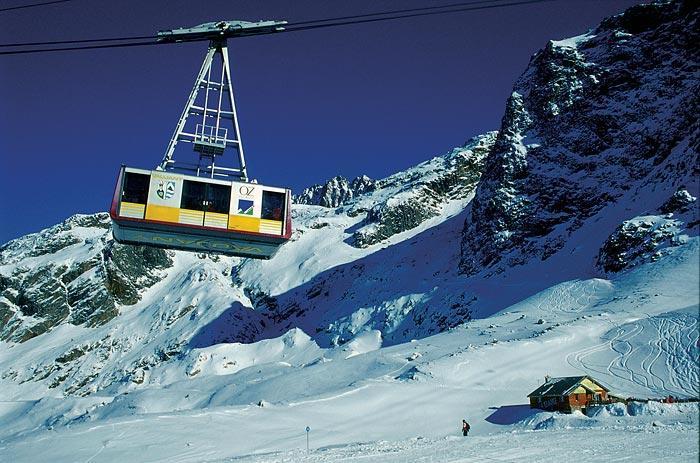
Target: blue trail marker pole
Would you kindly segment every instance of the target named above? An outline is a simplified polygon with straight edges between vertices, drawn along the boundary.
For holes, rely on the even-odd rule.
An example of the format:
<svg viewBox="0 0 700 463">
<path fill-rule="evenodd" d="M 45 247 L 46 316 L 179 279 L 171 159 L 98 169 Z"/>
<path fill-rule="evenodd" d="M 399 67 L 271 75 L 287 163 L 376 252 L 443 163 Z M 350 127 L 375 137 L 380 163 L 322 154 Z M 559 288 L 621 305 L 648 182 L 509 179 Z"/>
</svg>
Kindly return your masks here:
<svg viewBox="0 0 700 463">
<path fill-rule="evenodd" d="M 308 425 L 305 429 L 306 432 L 307 454 L 310 452 L 309 447 L 309 436 L 310 428 Z"/>
</svg>

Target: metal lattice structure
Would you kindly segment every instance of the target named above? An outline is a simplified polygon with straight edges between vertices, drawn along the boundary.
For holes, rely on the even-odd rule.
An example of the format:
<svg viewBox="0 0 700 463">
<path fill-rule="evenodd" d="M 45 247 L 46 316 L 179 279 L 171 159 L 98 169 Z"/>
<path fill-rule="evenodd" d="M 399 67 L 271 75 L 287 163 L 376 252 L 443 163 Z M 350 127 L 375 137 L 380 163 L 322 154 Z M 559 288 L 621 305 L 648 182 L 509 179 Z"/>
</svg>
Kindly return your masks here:
<svg viewBox="0 0 700 463">
<path fill-rule="evenodd" d="M 237 114 L 230 70 L 230 63 L 227 45 L 227 38 L 246 35 L 253 33 L 281 31 L 286 21 L 262 21 L 258 22 L 234 21 L 223 21 L 215 23 L 207 23 L 191 28 L 177 29 L 158 32 L 158 40 L 162 42 L 181 42 L 210 39 L 209 46 L 196 80 L 158 170 L 184 170 L 195 171 L 197 176 L 220 177 L 235 177 L 242 181 L 248 181 L 248 177 Z M 179 142 L 191 143 L 195 152 L 199 153 L 199 160 L 196 166 L 175 163 L 175 148 Z M 238 167 L 226 167 L 217 165 L 216 158 L 231 150 L 236 150 L 238 159 Z M 199 122 L 194 127 L 186 128 L 189 117 L 199 118 Z M 218 57 L 220 70 L 214 68 Z"/>
</svg>

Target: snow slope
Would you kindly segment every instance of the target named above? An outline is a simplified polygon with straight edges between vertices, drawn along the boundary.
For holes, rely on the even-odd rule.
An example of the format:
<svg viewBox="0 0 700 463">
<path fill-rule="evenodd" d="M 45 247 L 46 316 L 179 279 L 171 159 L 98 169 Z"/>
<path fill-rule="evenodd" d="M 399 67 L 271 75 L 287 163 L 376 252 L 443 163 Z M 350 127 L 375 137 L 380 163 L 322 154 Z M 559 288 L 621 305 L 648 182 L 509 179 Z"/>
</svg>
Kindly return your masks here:
<svg viewBox="0 0 700 463">
<path fill-rule="evenodd" d="M 121 386 L 85 397 L 53 398 L 3 404 L 0 448 L 9 461 L 33 461 L 38 443 L 49 449 L 53 461 L 109 461 L 128 457 L 140 461 L 218 461 L 255 454 L 241 461 L 296 461 L 304 444 L 304 428 L 311 425 L 315 451 L 310 461 L 354 461 L 362 455 L 380 462 L 386 453 L 400 460 L 444 454 L 447 461 L 466 461 L 476 445 L 484 445 L 495 458 L 497 448 L 517 442 L 523 450 L 501 453 L 501 461 L 512 461 L 525 455 L 546 459 L 541 447 L 559 440 L 570 426 L 578 433 L 592 429 L 597 441 L 607 444 L 587 451 L 623 458 L 638 446 L 655 448 L 638 461 L 658 461 L 662 457 L 670 458 L 668 440 L 674 441 L 673 461 L 696 461 L 697 409 L 647 418 L 627 418 L 624 424 L 615 417 L 596 417 L 563 424 L 550 414 L 535 414 L 527 405 L 526 394 L 537 387 L 544 375 L 590 373 L 621 395 L 698 395 L 698 240 L 651 265 L 645 265 L 612 280 L 576 280 L 556 285 L 496 314 L 431 337 L 377 350 L 379 333 L 362 335 L 356 342 L 324 350 L 297 329 L 279 338 L 246 345 L 229 343 L 196 350 L 152 370 L 145 387 Z M 461 417 L 469 418 L 473 431 L 469 443 L 454 439 Z M 611 430 L 631 436 L 629 440 L 609 439 Z M 679 342 L 668 342 L 669 324 L 674 333 Z M 686 365 L 687 370 L 672 368 L 674 364 Z"/>
<path fill-rule="evenodd" d="M 307 190 L 293 208 L 294 236 L 271 261 L 262 261 L 119 245 L 113 242 L 106 214 L 76 216 L 47 230 L 12 241 L 0 248 L 0 461 L 179 461 L 554 461 L 582 455 L 605 461 L 698 461 L 698 403 L 613 406 L 590 414 L 565 416 L 529 409 L 527 397 L 546 377 L 589 374 L 621 397 L 700 396 L 698 181 L 693 175 L 697 125 L 674 124 L 673 147 L 659 163 L 607 149 L 598 166 L 561 143 L 587 138 L 556 122 L 561 116 L 574 126 L 590 113 L 577 105 L 583 90 L 579 73 L 590 70 L 590 59 L 613 60 L 612 54 L 656 41 L 655 26 L 670 35 L 684 21 L 685 1 L 637 8 L 606 22 L 596 34 L 551 43 L 531 64 L 518 85 L 534 102 L 511 97 L 501 131 L 484 135 L 451 152 L 382 180 L 333 181 Z M 524 123 L 527 104 L 548 110 L 535 115 L 561 130 L 554 138 L 536 139 L 539 121 Z M 635 69 L 661 99 L 669 92 L 653 64 Z M 606 194 L 593 190 L 593 176 L 566 173 L 584 166 L 612 183 Z M 615 143 L 634 145 L 624 138 L 641 130 L 635 121 L 615 126 Z M 621 86 L 613 91 L 627 115 L 637 90 Z M 678 88 L 686 92 L 695 63 L 688 61 Z M 553 100 L 540 102 L 532 83 L 543 83 Z M 462 418 L 468 418 L 473 430 L 467 439 L 458 436 Z M 553 182 L 529 182 L 517 170 L 545 176 Z M 586 184 L 591 195 L 572 193 L 572 179 Z M 609 110 L 607 94 L 601 97 L 599 111 Z M 312 453 L 305 453 L 307 425 Z M 534 216 L 519 215 L 524 204 Z"/>
</svg>

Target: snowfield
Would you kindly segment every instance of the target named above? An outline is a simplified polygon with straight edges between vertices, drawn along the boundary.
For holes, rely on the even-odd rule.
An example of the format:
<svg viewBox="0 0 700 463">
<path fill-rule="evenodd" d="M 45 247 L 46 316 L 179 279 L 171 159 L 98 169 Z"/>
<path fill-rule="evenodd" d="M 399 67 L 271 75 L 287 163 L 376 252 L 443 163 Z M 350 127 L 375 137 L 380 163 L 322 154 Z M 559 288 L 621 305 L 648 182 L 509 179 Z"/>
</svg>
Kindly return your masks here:
<svg viewBox="0 0 700 463">
<path fill-rule="evenodd" d="M 0 453 L 5 461 L 36 461 L 39 455 L 57 462 L 134 460 L 155 462 L 250 461 L 522 461 L 554 461 L 583 454 L 609 461 L 698 461 L 698 404 L 649 404 L 633 411 L 614 409 L 597 412 L 594 417 L 558 415 L 529 409 L 526 395 L 537 387 L 546 374 L 566 375 L 591 374 L 621 396 L 660 397 L 669 394 L 698 397 L 698 306 L 687 307 L 688 300 L 698 300 L 698 239 L 652 265 L 642 266 L 613 280 L 590 279 L 562 282 L 487 318 L 479 319 L 435 336 L 382 348 L 379 332 L 365 332 L 351 342 L 335 348 L 322 348 L 298 328 L 280 337 L 251 344 L 220 344 L 197 349 L 148 373 L 147 387 L 121 385 L 83 398 L 63 397 L 7 401 L 6 388 L 0 410 Z M 32 341 L 2 349 L 1 366 L 26 348 Z M 48 334 L 53 343 L 76 334 L 77 328 L 56 330 Z M 461 418 L 468 418 L 473 429 L 468 439 L 459 436 Z M 310 426 L 310 454 L 306 455 L 305 426 Z"/>
<path fill-rule="evenodd" d="M 479 136 L 446 154 L 381 180 L 337 178 L 304 191 L 292 209 L 294 231 L 291 238 L 269 262 L 123 245 L 113 242 L 108 214 L 78 215 L 50 228 L 0 246 L 0 463 L 177 462 L 559 462 L 573 460 L 648 463 L 697 462 L 700 458 L 700 247 L 697 68 L 698 8 L 676 1 L 639 5 L 585 35 L 549 44 L 534 56 L 508 101 L 500 130 Z M 531 409 L 527 395 L 552 377 L 590 375 L 618 397 L 637 399 L 567 415 Z M 472 424 L 469 437 L 460 436 L 462 418 Z M 684 400 L 672 404 L 651 400 L 670 396 Z"/>
</svg>

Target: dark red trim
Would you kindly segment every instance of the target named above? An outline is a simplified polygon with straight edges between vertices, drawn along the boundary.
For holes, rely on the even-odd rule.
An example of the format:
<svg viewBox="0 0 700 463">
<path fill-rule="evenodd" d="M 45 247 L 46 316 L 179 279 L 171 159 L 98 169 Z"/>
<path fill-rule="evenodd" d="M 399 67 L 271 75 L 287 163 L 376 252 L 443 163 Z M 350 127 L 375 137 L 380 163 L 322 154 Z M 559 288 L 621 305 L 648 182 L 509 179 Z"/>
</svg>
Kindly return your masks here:
<svg viewBox="0 0 700 463">
<path fill-rule="evenodd" d="M 246 231 L 203 226 L 194 225 L 161 221 L 149 219 L 141 219 L 117 216 L 111 218 L 117 222 L 128 222 L 143 223 L 159 225 L 165 225 L 177 228 L 213 231 L 219 232 L 225 234 L 240 234 L 252 236 L 261 236 L 265 237 L 289 239 L 289 236 L 260 233 Z"/>
<path fill-rule="evenodd" d="M 125 169 L 122 165 L 119 173 L 115 188 L 110 210 L 110 216 L 113 220 L 118 219 L 118 215 L 117 210 L 119 202 L 122 184 L 123 176 Z"/>
<path fill-rule="evenodd" d="M 287 203 L 286 224 L 286 228 L 283 237 L 288 240 L 291 236 L 292 232 L 291 205 L 291 191 L 287 189 Z"/>
</svg>

